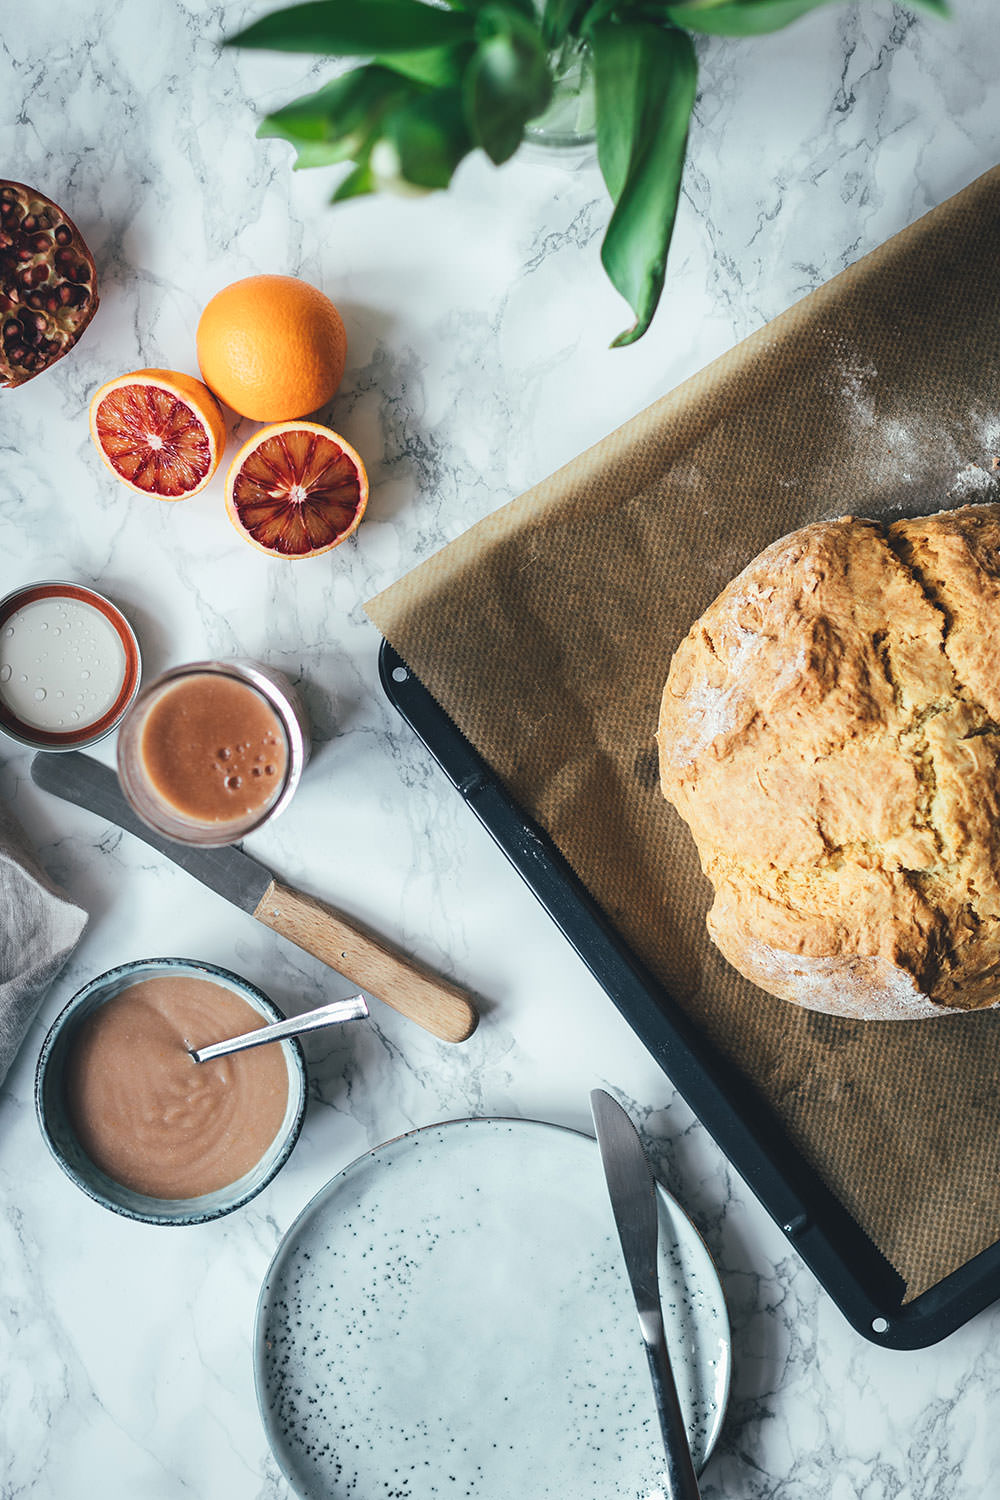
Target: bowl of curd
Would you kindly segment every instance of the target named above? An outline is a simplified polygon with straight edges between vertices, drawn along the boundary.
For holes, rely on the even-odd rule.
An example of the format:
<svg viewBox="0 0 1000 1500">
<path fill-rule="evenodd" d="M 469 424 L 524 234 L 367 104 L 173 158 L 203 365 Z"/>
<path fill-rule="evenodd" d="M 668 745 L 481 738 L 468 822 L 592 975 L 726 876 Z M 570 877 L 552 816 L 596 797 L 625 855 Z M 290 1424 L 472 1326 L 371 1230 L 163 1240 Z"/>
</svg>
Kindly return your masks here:
<svg viewBox="0 0 1000 1500">
<path fill-rule="evenodd" d="M 88 1196 L 114 1212 L 146 1223 L 184 1225 L 208 1222 L 240 1208 L 262 1191 L 286 1162 L 300 1134 L 306 1106 L 306 1072 L 301 1047 L 293 1038 L 196 1064 L 189 1050 L 247 1032 L 282 1016 L 271 1000 L 245 979 L 215 965 L 176 957 L 132 961 L 98 976 L 76 993 L 53 1023 L 43 1044 L 36 1072 L 35 1103 L 42 1134 L 58 1165 Z"/>
</svg>

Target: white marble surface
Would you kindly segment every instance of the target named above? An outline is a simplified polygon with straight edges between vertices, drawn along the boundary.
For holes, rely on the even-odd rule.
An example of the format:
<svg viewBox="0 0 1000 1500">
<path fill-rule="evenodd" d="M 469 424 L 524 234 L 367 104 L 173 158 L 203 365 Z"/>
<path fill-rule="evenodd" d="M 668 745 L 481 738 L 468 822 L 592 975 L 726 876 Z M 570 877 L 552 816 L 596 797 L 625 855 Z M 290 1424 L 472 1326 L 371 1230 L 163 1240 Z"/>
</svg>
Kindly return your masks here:
<svg viewBox="0 0 1000 1500">
<path fill-rule="evenodd" d="M 311 1194 L 361 1151 L 408 1128 L 459 1115 L 514 1114 L 589 1128 L 588 1090 L 607 1085 L 634 1109 L 671 1185 L 709 1239 L 731 1300 L 736 1374 L 728 1424 L 702 1484 L 705 1496 L 979 1500 L 996 1480 L 1000 1433 L 990 1411 L 1000 1393 L 999 1311 L 988 1311 L 937 1348 L 914 1354 L 880 1352 L 848 1327 L 378 690 L 375 635 L 361 602 L 846 264 L 995 163 L 1000 49 L 992 0 L 956 0 L 950 25 L 877 3 L 835 7 L 756 43 L 708 42 L 667 294 L 651 334 L 627 352 L 606 349 L 628 316 L 600 272 L 597 249 L 608 212 L 598 175 L 516 160 L 499 172 L 469 161 L 448 196 L 324 206 L 333 173 L 291 173 L 287 146 L 254 140 L 254 116 L 320 77 L 305 58 L 218 52 L 216 38 L 267 6 L 152 0 L 82 7 L 0 0 L 0 171 L 50 191 L 82 226 L 100 265 L 103 308 L 73 357 L 1 401 L 0 589 L 59 575 L 102 587 L 132 615 L 151 671 L 180 660 L 239 652 L 282 666 L 304 685 L 317 754 L 291 810 L 252 845 L 281 874 L 343 906 L 489 998 L 488 1013 L 471 1043 L 451 1049 L 380 1006 L 371 1025 L 311 1046 L 312 1098 L 303 1138 L 284 1173 L 246 1210 L 209 1227 L 167 1232 L 119 1220 L 82 1197 L 46 1156 L 33 1115 L 32 1070 L 47 1023 L 84 979 L 130 957 L 177 952 L 234 966 L 294 1010 L 347 990 L 347 985 L 113 828 L 46 798 L 27 780 L 28 756 L 6 741 L 0 750 L 0 784 L 54 875 L 93 915 L 85 940 L 46 1001 L 0 1096 L 0 1496 L 285 1498 L 254 1403 L 249 1341 L 259 1284 L 279 1238 Z M 91 451 L 85 414 L 98 382 L 144 364 L 194 370 L 194 331 L 201 306 L 221 284 L 260 270 L 299 273 L 323 286 L 342 309 L 350 340 L 347 377 L 330 415 L 369 462 L 374 494 L 362 531 L 339 552 L 305 565 L 271 563 L 244 546 L 223 516 L 220 479 L 185 505 L 147 504 L 114 483 Z"/>
</svg>

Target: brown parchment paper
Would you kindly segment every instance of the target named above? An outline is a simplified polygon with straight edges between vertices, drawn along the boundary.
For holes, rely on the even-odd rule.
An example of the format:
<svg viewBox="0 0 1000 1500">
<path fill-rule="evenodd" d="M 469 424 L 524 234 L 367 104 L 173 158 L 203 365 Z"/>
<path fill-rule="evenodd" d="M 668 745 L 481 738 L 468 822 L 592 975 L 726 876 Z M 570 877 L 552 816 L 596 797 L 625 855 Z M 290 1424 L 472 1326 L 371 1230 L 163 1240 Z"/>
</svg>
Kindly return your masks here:
<svg viewBox="0 0 1000 1500">
<path fill-rule="evenodd" d="M 637 955 L 771 1107 L 796 1145 L 904 1279 L 908 1301 L 1000 1237 L 997 1107 L 1000 1078 L 1000 1012 L 899 1023 L 855 1022 L 809 1013 L 761 993 L 730 969 L 708 940 L 703 922 L 711 896 L 686 828 L 659 795 L 653 734 L 670 655 L 689 627 L 730 578 L 773 539 L 809 521 L 844 514 L 915 514 L 1000 496 L 994 458 L 1000 455 L 1000 172 L 998 167 L 812 294 L 528 493 L 483 521 L 368 604 L 373 621 L 490 764 L 523 808 L 544 827 Z"/>
</svg>

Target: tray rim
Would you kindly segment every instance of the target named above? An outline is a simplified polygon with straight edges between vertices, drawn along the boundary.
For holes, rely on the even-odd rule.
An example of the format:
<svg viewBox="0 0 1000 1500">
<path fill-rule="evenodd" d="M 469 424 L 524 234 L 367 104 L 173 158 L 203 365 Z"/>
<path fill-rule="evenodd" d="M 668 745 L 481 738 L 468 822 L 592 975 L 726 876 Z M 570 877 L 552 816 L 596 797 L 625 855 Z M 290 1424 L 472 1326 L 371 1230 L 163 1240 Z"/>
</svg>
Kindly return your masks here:
<svg viewBox="0 0 1000 1500">
<path fill-rule="evenodd" d="M 496 774 L 391 644 L 383 637 L 378 652 L 379 681 L 385 693 L 528 886 L 658 1064 L 855 1331 L 876 1346 L 906 1351 L 925 1348 L 952 1334 L 1000 1297 L 1000 1239 L 906 1304 L 904 1280 L 787 1137 L 779 1123 L 736 1070 L 713 1050 L 673 999 L 625 943 L 546 832 L 520 808 Z"/>
</svg>

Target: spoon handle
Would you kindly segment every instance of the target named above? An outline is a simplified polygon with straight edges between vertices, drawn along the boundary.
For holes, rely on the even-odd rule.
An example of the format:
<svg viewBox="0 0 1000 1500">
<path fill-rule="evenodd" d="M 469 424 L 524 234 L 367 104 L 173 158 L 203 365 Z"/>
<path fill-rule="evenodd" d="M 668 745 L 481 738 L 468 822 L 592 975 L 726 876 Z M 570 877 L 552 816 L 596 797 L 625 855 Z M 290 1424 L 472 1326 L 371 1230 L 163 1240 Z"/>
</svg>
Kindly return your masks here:
<svg viewBox="0 0 1000 1500">
<path fill-rule="evenodd" d="M 280 1021 L 217 1043 L 191 1050 L 191 1057 L 199 1063 L 268 1043 L 280 1041 L 287 1038 L 331 1025 L 368 1016 L 370 1010 L 363 996 L 359 995 L 329 1003 L 312 1011 Z"/>
</svg>

